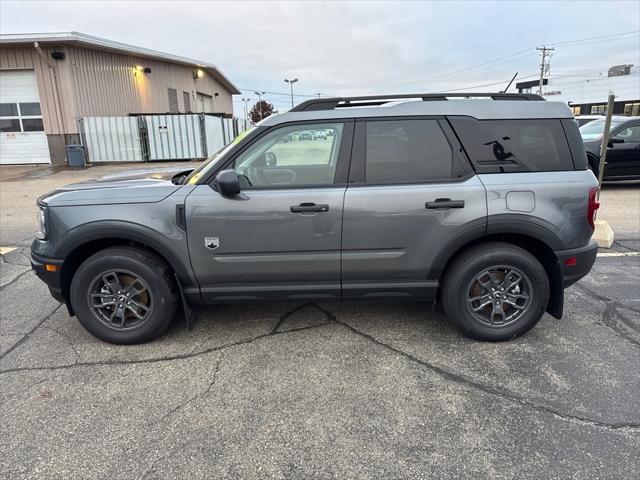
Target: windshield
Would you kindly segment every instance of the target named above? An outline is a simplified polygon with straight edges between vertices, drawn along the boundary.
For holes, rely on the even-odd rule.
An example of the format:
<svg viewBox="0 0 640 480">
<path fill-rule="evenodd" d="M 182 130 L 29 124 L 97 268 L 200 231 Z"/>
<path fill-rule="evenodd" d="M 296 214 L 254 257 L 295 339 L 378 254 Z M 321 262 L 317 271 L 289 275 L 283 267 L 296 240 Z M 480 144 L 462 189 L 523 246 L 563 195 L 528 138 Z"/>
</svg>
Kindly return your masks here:
<svg viewBox="0 0 640 480">
<path fill-rule="evenodd" d="M 253 130 L 255 129 L 255 127 L 251 127 L 238 135 L 234 140 L 209 157 L 200 164 L 197 168 L 193 170 L 183 183 L 186 184 L 196 184 L 199 179 L 205 176 L 216 166 L 218 162 L 225 157 L 226 153 L 234 147 Z"/>
<path fill-rule="evenodd" d="M 590 122 L 584 125 L 579 128 L 581 136 L 583 140 L 598 140 L 602 137 L 604 129 L 605 123 L 605 119 L 599 119 Z M 621 123 L 614 120 L 612 120 L 610 130 L 612 130 Z"/>
</svg>

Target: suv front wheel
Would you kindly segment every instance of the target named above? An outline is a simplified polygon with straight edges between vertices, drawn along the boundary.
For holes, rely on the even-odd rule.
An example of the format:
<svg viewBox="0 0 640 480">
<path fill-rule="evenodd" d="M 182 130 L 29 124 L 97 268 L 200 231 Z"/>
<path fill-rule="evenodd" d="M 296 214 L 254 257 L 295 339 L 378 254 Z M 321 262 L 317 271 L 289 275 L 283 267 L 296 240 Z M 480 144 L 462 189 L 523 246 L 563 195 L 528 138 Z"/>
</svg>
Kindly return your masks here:
<svg viewBox="0 0 640 480">
<path fill-rule="evenodd" d="M 140 248 L 130 247 L 111 247 L 96 253 L 83 262 L 76 272 L 72 280 L 70 293 L 72 305 L 81 324 L 93 335 L 107 342 L 119 344 L 135 344 L 149 341 L 161 335 L 171 323 L 175 312 L 178 299 L 175 281 L 167 264 L 157 256 Z"/>
<path fill-rule="evenodd" d="M 533 255 L 520 247 L 507 243 L 491 242 L 475 246 L 464 252 L 454 260 L 445 275 L 442 293 L 442 302 L 446 314 L 465 334 L 475 339 L 491 341 L 502 341 L 514 338 L 527 332 L 538 322 L 544 313 L 549 299 L 549 282 L 545 269 Z"/>
</svg>

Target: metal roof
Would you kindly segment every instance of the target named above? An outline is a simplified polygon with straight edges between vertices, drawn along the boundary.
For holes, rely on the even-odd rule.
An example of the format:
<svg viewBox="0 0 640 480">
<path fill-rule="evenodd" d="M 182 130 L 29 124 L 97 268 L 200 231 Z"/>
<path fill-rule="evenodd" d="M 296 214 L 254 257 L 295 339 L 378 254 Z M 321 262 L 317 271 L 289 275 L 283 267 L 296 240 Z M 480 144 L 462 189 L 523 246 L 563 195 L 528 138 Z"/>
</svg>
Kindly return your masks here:
<svg viewBox="0 0 640 480">
<path fill-rule="evenodd" d="M 167 62 L 197 67 L 207 70 L 211 75 L 234 94 L 241 94 L 240 90 L 228 79 L 218 67 L 213 64 L 180 56 L 110 40 L 77 32 L 57 32 L 53 33 L 0 34 L 0 45 L 32 43 L 36 42 L 43 43 L 76 44 L 106 50 L 115 51 L 147 58 L 155 59 Z"/>
<path fill-rule="evenodd" d="M 567 105 L 562 102 L 510 100 L 505 99 L 495 100 L 464 98 L 448 100 L 431 100 L 425 101 L 419 98 L 415 100 L 404 100 L 389 102 L 382 105 L 368 106 L 344 106 L 332 109 L 311 111 L 290 111 L 285 113 L 269 116 L 258 124 L 262 126 L 270 126 L 293 121 L 309 120 L 328 121 L 335 119 L 382 117 L 421 116 L 471 116 L 478 119 L 544 119 L 575 118 Z M 468 97 L 473 97 L 473 93 L 469 93 Z"/>
</svg>

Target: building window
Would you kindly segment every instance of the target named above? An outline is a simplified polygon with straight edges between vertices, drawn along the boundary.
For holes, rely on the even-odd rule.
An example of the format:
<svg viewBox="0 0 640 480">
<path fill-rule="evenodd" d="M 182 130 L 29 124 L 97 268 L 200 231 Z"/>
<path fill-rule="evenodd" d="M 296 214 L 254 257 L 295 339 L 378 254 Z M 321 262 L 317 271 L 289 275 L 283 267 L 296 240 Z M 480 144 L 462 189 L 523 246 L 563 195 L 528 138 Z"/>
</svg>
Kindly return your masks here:
<svg viewBox="0 0 640 480">
<path fill-rule="evenodd" d="M 169 112 L 174 113 L 178 113 L 179 111 L 178 99 L 177 94 L 177 90 L 172 88 L 168 88 L 168 90 Z"/>
<path fill-rule="evenodd" d="M 579 105 L 575 105 L 577 106 L 570 106 L 570 108 L 572 112 L 575 116 L 580 115 L 581 111 L 581 106 Z"/>
<path fill-rule="evenodd" d="M 21 132 L 40 132 L 44 131 L 44 127 L 40 105 L 38 102 L 29 102 L 25 103 L 0 103 L 0 132 L 6 133 Z"/>
<path fill-rule="evenodd" d="M 183 91 L 183 95 L 184 111 L 188 113 L 189 113 L 193 110 L 191 110 L 190 100 L 190 96 L 189 92 Z"/>
<path fill-rule="evenodd" d="M 606 106 L 607 105 L 604 104 L 600 105 L 592 105 L 591 108 L 590 113 L 594 115 L 604 115 L 606 111 Z"/>
<path fill-rule="evenodd" d="M 640 102 L 636 103 L 628 103 L 624 105 L 624 115 L 627 116 L 636 116 L 640 115 Z"/>
</svg>

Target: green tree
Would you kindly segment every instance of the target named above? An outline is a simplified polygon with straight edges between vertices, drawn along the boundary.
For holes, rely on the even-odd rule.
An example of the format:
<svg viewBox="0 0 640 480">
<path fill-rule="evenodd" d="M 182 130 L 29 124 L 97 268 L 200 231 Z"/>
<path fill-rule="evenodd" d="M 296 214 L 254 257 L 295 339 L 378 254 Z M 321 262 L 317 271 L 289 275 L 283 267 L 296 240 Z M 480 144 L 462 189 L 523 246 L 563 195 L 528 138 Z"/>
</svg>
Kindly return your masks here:
<svg viewBox="0 0 640 480">
<path fill-rule="evenodd" d="M 249 116 L 252 122 L 256 123 L 265 118 L 278 112 L 274 110 L 274 105 L 263 100 L 261 100 L 254 105 L 249 112 Z"/>
</svg>

